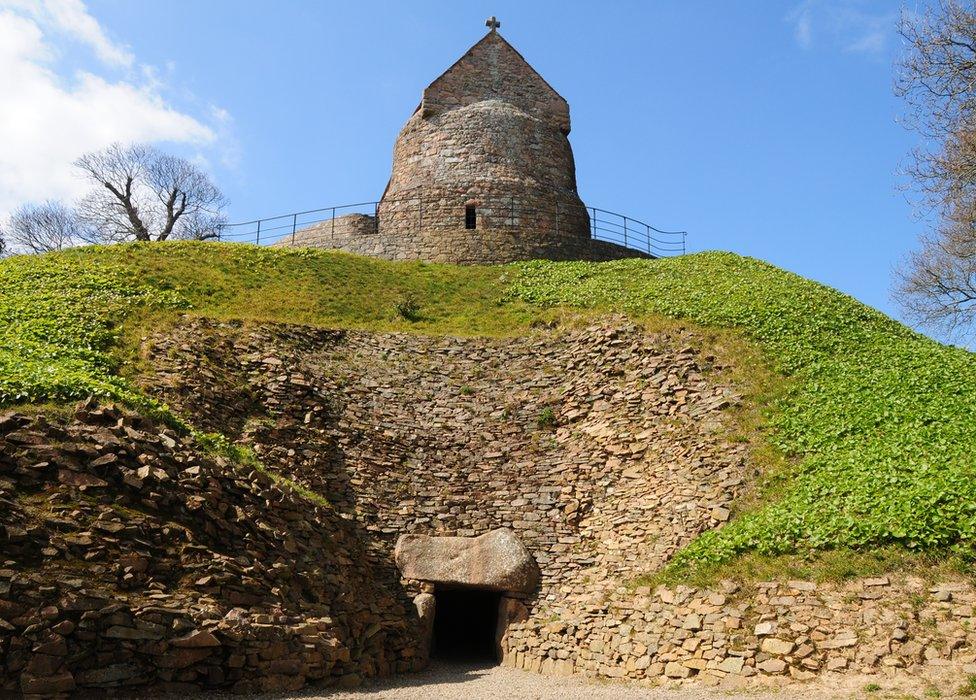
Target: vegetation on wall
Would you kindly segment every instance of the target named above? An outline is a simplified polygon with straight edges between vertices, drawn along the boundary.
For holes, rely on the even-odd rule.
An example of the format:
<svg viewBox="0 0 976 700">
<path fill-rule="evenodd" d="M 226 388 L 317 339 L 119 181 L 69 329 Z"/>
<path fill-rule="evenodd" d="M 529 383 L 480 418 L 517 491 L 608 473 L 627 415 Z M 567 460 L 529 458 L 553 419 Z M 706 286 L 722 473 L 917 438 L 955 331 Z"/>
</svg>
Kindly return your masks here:
<svg viewBox="0 0 976 700">
<path fill-rule="evenodd" d="M 590 263 L 531 262 L 499 267 L 467 267 L 372 260 L 333 252 L 180 242 L 97 247 L 0 261 L 0 404 L 71 400 L 91 395 L 113 398 L 148 410 L 164 412 L 127 381 L 119 359 L 132 356 L 140 325 L 170 322 L 184 311 L 221 318 L 249 318 L 332 326 L 475 334 L 519 333 L 572 307 L 584 313 L 624 312 L 640 317 L 658 315 L 736 331 L 756 344 L 771 368 L 789 379 L 787 392 L 766 408 L 766 438 L 789 459 L 786 466 L 765 478 L 761 492 L 723 528 L 705 534 L 676 556 L 672 567 L 721 563 L 744 553 L 783 554 L 851 547 L 899 546 L 919 551 L 973 554 L 976 543 L 976 354 L 932 342 L 843 294 L 758 261 L 718 252 L 669 259 Z M 415 299 L 423 312 L 407 320 L 399 307 L 405 298 Z"/>
</svg>

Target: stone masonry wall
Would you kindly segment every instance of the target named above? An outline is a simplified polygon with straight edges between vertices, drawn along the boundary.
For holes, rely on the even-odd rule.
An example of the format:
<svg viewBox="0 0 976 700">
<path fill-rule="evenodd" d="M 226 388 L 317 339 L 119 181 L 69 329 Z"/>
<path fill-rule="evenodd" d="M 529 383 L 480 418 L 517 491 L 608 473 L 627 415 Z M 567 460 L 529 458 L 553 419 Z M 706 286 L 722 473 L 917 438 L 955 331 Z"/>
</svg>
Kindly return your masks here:
<svg viewBox="0 0 976 700">
<path fill-rule="evenodd" d="M 570 130 L 569 104 L 546 83 L 515 49 L 498 32 L 490 32 L 453 65 L 425 89 L 419 111 L 424 118 L 488 99 L 500 99 L 535 117 L 546 121 L 554 128 L 567 135 Z"/>
<path fill-rule="evenodd" d="M 539 672 L 569 675 L 575 673 L 601 678 L 712 685 L 732 689 L 766 683 L 811 680 L 822 674 L 853 673 L 883 677 L 905 672 L 921 677 L 960 676 L 976 672 L 976 592 L 971 583 L 962 579 L 933 584 L 916 577 L 855 579 L 843 584 L 819 584 L 802 580 L 760 583 L 745 589 L 728 581 L 713 590 L 618 587 L 584 605 L 569 606 L 548 602 L 529 619 L 509 625 L 503 647 L 506 665 Z"/>
<path fill-rule="evenodd" d="M 739 400 L 731 388 L 706 376 L 712 362 L 676 337 L 648 335 L 625 323 L 566 333 L 542 333 L 538 337 L 502 340 L 429 338 L 414 335 L 319 331 L 287 326 L 247 327 L 192 320 L 183 330 L 153 339 L 148 358 L 158 368 L 147 388 L 204 427 L 229 426 L 270 465 L 322 494 L 369 533 L 372 561 L 395 577 L 392 554 L 396 537 L 403 533 L 471 536 L 499 527 L 512 528 L 542 568 L 542 582 L 536 599 L 565 598 L 577 581 L 617 580 L 653 570 L 698 533 L 722 523 L 743 483 L 745 446 L 723 439 L 722 411 Z"/>
<path fill-rule="evenodd" d="M 576 191 L 575 164 L 567 137 L 540 119 L 533 118 L 504 101 L 487 100 L 424 119 L 417 113 L 406 123 L 395 144 L 392 176 L 379 206 L 379 230 L 390 237 L 411 233 L 417 228 L 442 232 L 462 231 L 477 242 L 482 229 L 510 228 L 531 231 L 541 239 L 550 239 L 550 248 L 583 243 L 590 238 L 589 217 Z M 464 230 L 465 207 L 473 205 L 478 213 L 478 229 Z M 491 254 L 490 238 L 484 243 L 485 255 Z M 445 236 L 440 238 L 447 244 L 452 238 Z"/>
<path fill-rule="evenodd" d="M 329 220 L 298 231 L 293 241 L 289 234 L 273 245 L 284 247 L 306 247 L 332 249 L 389 260 L 422 260 L 463 264 L 492 264 L 534 259 L 604 261 L 648 256 L 643 253 L 611 243 L 592 239 L 581 240 L 574 236 L 554 233 L 551 222 L 534 229 L 522 225 L 517 231 L 507 226 L 496 230 L 480 227 L 476 230 L 466 230 L 460 226 L 449 230 L 415 229 L 423 223 L 415 220 L 414 229 L 406 229 L 407 214 L 403 212 L 399 231 L 392 234 L 384 226 L 377 232 L 373 217 L 360 215 L 338 218 L 334 233 Z M 408 214 L 417 220 L 417 211 Z"/>
<path fill-rule="evenodd" d="M 739 401 L 711 359 L 695 349 L 695 336 L 649 335 L 620 320 L 573 332 L 542 332 L 530 338 L 493 340 L 311 330 L 287 326 L 249 326 L 193 320 L 175 334 L 154 338 L 148 348 L 159 396 L 198 419 L 231 426 L 271 464 L 332 499 L 337 510 L 371 535 L 370 562 L 393 576 L 392 545 L 401 533 L 474 536 L 502 526 L 514 530 L 540 565 L 542 580 L 537 594 L 505 600 L 504 663 L 527 670 L 639 681 L 739 686 L 747 681 L 794 682 L 837 672 L 879 673 L 976 672 L 972 585 L 959 581 L 932 586 L 918 579 L 862 579 L 839 585 L 787 580 L 741 587 L 728 581 L 713 590 L 634 587 L 633 577 L 659 568 L 679 546 L 704 529 L 722 525 L 748 477 L 745 447 L 725 440 L 723 411 Z M 400 581 L 409 596 L 421 590 L 416 582 Z"/>
<path fill-rule="evenodd" d="M 276 247 L 307 247 L 345 250 L 362 254 L 374 254 L 366 251 L 374 250 L 370 243 L 378 238 L 377 234 L 376 217 L 362 214 L 350 214 L 326 220 L 298 230 L 294 236 L 286 234 L 272 245 Z M 374 256 L 379 257 L 380 252 L 377 248 Z"/>
</svg>

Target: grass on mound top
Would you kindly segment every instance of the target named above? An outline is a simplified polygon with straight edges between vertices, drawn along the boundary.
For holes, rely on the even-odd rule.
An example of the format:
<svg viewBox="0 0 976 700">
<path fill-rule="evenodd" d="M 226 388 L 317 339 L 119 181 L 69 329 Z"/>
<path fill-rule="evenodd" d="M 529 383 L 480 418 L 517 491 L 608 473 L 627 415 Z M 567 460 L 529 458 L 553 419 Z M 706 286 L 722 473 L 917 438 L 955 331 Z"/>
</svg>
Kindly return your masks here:
<svg viewBox="0 0 976 700">
<path fill-rule="evenodd" d="M 208 316 L 391 330 L 501 335 L 527 331 L 531 324 L 575 308 L 581 313 L 624 312 L 640 317 L 663 316 L 734 331 L 753 342 L 773 369 L 789 379 L 787 392 L 766 409 L 768 440 L 790 463 L 767 478 L 760 492 L 722 529 L 706 533 L 676 555 L 671 572 L 719 566 L 745 553 L 774 556 L 849 548 L 862 551 L 882 546 L 971 558 L 976 552 L 976 354 L 936 344 L 843 294 L 758 261 L 718 252 L 661 260 L 636 260 L 597 264 L 537 262 L 488 267 L 383 262 L 334 252 L 259 248 L 244 245 L 174 242 L 85 248 L 54 255 L 0 260 L 0 404 L 72 400 L 94 394 L 164 413 L 119 374 L 119 361 L 137 340 L 132 326 L 157 326 L 184 311 Z"/>
</svg>

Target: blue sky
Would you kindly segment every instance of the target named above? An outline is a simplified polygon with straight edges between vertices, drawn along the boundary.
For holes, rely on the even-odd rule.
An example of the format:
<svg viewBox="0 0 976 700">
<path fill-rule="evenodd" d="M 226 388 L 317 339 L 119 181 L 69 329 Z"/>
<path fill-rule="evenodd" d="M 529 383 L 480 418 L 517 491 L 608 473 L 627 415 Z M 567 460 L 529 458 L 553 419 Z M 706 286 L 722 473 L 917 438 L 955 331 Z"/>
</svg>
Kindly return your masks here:
<svg viewBox="0 0 976 700">
<path fill-rule="evenodd" d="M 498 15 L 502 33 L 570 103 L 580 196 L 589 204 L 631 215 L 665 229 L 687 229 L 692 250 L 721 249 L 752 255 L 841 289 L 896 316 L 888 297 L 892 267 L 914 244 L 923 224 L 901 190 L 899 170 L 918 138 L 898 123 L 904 107 L 892 94 L 893 62 L 902 48 L 894 29 L 902 5 L 880 0 L 581 2 L 480 1 L 344 2 L 217 0 L 0 0 L 0 89 L 16 90 L 6 117 L 0 116 L 1 213 L 25 199 L 76 195 L 81 186 L 68 165 L 78 152 L 115 139 L 152 141 L 204 163 L 231 200 L 230 218 L 239 220 L 379 197 L 388 177 L 394 138 L 429 83 L 484 34 L 487 15 Z"/>
</svg>

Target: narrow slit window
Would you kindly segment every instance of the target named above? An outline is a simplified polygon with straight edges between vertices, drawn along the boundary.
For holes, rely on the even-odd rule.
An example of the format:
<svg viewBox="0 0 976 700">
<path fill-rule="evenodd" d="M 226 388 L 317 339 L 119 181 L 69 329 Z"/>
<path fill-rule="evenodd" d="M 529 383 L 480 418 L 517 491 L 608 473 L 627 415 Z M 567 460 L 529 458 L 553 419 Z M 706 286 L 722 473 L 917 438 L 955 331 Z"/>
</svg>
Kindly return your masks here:
<svg viewBox="0 0 976 700">
<path fill-rule="evenodd" d="M 476 229 L 477 217 L 476 206 L 472 205 L 467 205 L 465 208 L 465 228 L 471 230 Z"/>
</svg>

